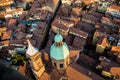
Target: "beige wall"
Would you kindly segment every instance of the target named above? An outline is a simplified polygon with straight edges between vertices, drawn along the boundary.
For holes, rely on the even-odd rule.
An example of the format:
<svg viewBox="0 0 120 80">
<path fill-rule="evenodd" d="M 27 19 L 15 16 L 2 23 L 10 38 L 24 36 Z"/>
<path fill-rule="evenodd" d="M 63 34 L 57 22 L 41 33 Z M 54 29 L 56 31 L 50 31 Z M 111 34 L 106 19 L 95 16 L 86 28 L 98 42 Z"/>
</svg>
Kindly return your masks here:
<svg viewBox="0 0 120 80">
<path fill-rule="evenodd" d="M 45 70 L 45 68 L 42 61 L 41 57 L 39 52 L 35 54 L 36 55 L 30 56 L 29 55 L 27 56 L 31 59 L 29 61 L 33 72 L 36 78 L 40 78 L 42 74 Z"/>
<path fill-rule="evenodd" d="M 61 70 L 65 70 L 70 63 L 70 61 L 69 57 L 64 60 L 57 61 L 53 59 L 52 60 L 52 66 L 58 70 L 61 71 Z M 60 68 L 60 64 L 63 64 L 63 68 Z M 54 65 L 55 63 L 56 65 L 57 66 Z"/>
<path fill-rule="evenodd" d="M 103 45 L 97 44 L 96 48 L 96 52 L 99 53 L 103 53 L 105 49 L 105 47 L 101 46 Z"/>
</svg>

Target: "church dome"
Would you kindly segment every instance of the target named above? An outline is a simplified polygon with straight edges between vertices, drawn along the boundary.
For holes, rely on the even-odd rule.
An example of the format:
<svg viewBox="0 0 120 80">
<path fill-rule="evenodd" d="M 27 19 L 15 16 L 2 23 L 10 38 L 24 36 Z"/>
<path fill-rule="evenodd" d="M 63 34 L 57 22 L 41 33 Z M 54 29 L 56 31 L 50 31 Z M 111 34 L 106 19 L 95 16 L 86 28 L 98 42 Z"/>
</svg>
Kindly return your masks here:
<svg viewBox="0 0 120 80">
<path fill-rule="evenodd" d="M 56 42 L 60 42 L 63 41 L 62 35 L 60 34 L 56 34 L 54 38 L 55 43 Z"/>
<path fill-rule="evenodd" d="M 50 49 L 50 57 L 56 60 L 61 60 L 66 59 L 69 55 L 69 50 L 67 44 L 63 42 L 63 45 L 59 46 L 56 46 L 54 42 L 54 45 L 53 43 Z M 61 42 L 63 39 L 61 34 L 56 34 L 54 38 L 54 41 L 57 42 Z"/>
</svg>

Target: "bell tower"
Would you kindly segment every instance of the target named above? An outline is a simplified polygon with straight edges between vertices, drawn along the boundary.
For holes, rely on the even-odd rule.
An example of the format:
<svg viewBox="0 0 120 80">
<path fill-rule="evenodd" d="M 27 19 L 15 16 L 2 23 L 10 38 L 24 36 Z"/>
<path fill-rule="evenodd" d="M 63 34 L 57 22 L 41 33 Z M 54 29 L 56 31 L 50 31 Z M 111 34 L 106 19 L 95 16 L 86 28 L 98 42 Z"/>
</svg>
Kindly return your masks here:
<svg viewBox="0 0 120 80">
<path fill-rule="evenodd" d="M 34 45 L 33 47 L 29 40 L 27 40 L 28 44 L 28 48 L 26 54 L 26 55 L 29 59 L 29 62 L 31 66 L 34 76 L 35 74 L 36 80 L 39 80 L 42 74 L 45 70 L 45 68 L 42 61 L 40 53 L 36 47 L 35 49 Z"/>
</svg>

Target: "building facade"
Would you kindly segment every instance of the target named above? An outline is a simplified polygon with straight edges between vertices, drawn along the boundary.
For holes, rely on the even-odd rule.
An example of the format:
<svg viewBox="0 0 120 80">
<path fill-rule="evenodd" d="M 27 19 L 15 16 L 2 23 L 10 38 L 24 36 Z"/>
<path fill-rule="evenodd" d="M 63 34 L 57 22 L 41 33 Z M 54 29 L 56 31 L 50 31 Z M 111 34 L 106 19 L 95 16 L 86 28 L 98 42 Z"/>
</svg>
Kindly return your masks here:
<svg viewBox="0 0 120 80">
<path fill-rule="evenodd" d="M 112 5 L 109 7 L 108 7 L 106 12 L 110 14 L 115 17 L 120 18 L 120 6 Z"/>
<path fill-rule="evenodd" d="M 39 50 L 32 46 L 32 45 L 29 40 L 27 40 L 28 44 L 28 48 L 26 54 L 26 55 L 29 59 L 29 64 L 30 62 L 31 68 L 32 69 L 34 76 L 35 74 L 36 80 L 39 80 L 41 76 L 45 70 L 45 68 L 42 61 L 40 53 L 41 52 L 37 51 Z"/>
</svg>

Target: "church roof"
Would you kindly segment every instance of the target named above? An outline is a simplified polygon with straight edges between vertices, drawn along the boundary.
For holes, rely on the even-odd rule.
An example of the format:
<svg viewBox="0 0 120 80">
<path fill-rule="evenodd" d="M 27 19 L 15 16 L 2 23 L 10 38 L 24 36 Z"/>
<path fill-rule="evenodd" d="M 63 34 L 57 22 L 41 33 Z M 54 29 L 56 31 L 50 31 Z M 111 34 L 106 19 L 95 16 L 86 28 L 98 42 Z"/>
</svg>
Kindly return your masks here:
<svg viewBox="0 0 120 80">
<path fill-rule="evenodd" d="M 69 51 L 68 47 L 66 43 L 62 43 L 64 44 L 60 46 L 57 46 L 54 44 L 53 43 L 50 49 L 50 57 L 56 60 L 62 60 L 68 57 L 69 55 Z M 61 42 L 63 39 L 61 34 L 56 34 L 54 38 L 54 41 L 57 42 Z"/>
<path fill-rule="evenodd" d="M 57 42 L 61 42 L 63 39 L 61 34 L 56 34 L 54 38 L 54 41 Z"/>
<path fill-rule="evenodd" d="M 27 39 L 28 44 L 28 48 L 26 52 L 26 54 L 30 55 L 31 56 L 35 55 L 38 51 L 38 49 L 33 46 L 32 45 L 30 41 L 28 40 Z"/>
<path fill-rule="evenodd" d="M 62 60 L 68 57 L 69 55 L 69 51 L 67 46 L 65 42 L 62 46 L 58 47 L 54 44 L 51 46 L 50 51 L 50 56 L 56 60 Z"/>
</svg>

